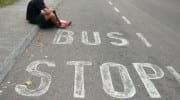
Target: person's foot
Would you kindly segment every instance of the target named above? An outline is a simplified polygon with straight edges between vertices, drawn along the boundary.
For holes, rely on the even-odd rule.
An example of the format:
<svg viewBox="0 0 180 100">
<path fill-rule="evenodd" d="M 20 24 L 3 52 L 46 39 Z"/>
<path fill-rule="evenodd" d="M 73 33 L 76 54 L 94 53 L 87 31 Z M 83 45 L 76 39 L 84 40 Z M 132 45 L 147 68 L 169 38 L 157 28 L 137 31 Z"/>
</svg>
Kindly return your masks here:
<svg viewBox="0 0 180 100">
<path fill-rule="evenodd" d="M 55 25 L 56 28 L 59 28 L 63 29 L 67 28 L 59 24 Z"/>
</svg>

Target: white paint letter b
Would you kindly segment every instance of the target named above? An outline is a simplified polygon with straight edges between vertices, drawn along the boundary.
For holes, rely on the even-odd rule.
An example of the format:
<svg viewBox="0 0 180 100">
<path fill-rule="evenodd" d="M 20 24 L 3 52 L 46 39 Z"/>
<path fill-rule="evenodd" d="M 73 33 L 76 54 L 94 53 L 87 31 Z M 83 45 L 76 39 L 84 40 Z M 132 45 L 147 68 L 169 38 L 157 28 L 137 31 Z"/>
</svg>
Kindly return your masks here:
<svg viewBox="0 0 180 100">
<path fill-rule="evenodd" d="M 71 31 L 63 30 L 58 30 L 53 41 L 53 44 L 72 44 L 73 40 L 73 35 L 75 34 Z"/>
</svg>

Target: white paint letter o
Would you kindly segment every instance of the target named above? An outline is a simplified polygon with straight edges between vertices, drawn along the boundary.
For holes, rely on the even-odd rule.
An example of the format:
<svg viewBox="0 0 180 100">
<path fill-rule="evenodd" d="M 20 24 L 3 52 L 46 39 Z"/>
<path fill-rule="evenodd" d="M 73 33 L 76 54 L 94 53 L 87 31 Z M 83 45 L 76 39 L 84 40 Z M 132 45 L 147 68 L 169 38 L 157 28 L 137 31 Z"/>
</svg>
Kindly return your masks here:
<svg viewBox="0 0 180 100">
<path fill-rule="evenodd" d="M 136 92 L 136 90 L 132 80 L 131 79 L 129 74 L 128 71 L 125 66 L 120 64 L 109 62 L 110 63 L 105 63 L 100 66 L 101 75 L 103 84 L 103 88 L 106 93 L 111 96 L 117 98 L 122 98 L 120 99 L 126 98 L 130 98 L 134 96 Z M 115 91 L 112 81 L 111 76 L 109 69 L 110 67 L 114 67 L 118 69 L 121 77 L 122 82 L 124 86 L 124 92 L 121 92 Z"/>
</svg>

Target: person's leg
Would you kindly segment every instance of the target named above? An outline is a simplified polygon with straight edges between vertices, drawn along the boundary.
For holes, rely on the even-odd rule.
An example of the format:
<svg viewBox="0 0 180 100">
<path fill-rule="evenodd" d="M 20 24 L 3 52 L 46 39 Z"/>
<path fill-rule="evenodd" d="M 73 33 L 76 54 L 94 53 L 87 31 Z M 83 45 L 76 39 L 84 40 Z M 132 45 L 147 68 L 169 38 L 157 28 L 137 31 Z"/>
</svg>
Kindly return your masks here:
<svg viewBox="0 0 180 100">
<path fill-rule="evenodd" d="M 69 21 L 64 21 L 60 22 L 62 21 L 58 19 L 58 15 L 57 17 L 55 10 L 54 12 L 48 14 L 44 13 L 45 19 L 46 21 L 50 21 L 56 25 L 57 27 L 61 28 L 65 28 L 71 25 L 72 22 L 71 21 L 67 22 Z"/>
<path fill-rule="evenodd" d="M 54 13 L 49 13 L 51 14 L 45 14 L 45 19 L 46 21 L 50 20 L 51 21 L 56 25 L 60 24 L 59 23 L 59 22 L 56 17 Z"/>
<path fill-rule="evenodd" d="M 53 12 L 57 20 L 60 22 L 60 21 L 57 15 L 55 9 Z"/>
<path fill-rule="evenodd" d="M 55 9 L 53 12 L 56 18 L 59 22 L 61 25 L 61 26 L 66 27 L 71 25 L 72 23 L 72 21 L 68 21 L 70 22 L 63 20 L 59 20 L 58 16 L 57 15 Z"/>
<path fill-rule="evenodd" d="M 46 15 L 46 18 L 44 13 L 41 14 L 36 18 L 36 21 L 39 27 L 42 28 L 46 28 L 44 29 L 49 28 L 51 28 L 57 25 L 51 21 L 50 18 L 48 20 Z"/>
</svg>

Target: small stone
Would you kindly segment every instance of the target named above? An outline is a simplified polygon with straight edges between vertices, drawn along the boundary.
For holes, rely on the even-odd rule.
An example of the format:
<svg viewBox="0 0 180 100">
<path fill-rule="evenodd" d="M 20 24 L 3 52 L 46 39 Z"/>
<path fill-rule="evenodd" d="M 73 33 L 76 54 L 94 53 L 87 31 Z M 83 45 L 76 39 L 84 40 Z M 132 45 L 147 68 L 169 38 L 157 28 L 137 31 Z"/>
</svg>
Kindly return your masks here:
<svg viewBox="0 0 180 100">
<path fill-rule="evenodd" d="M 4 93 L 2 92 L 4 91 L 0 90 L 0 94 Z"/>
<path fill-rule="evenodd" d="M 32 68 L 34 71 L 36 66 L 34 64 L 33 66 L 32 64 Z"/>
<path fill-rule="evenodd" d="M 43 56 L 46 58 L 48 58 L 48 56 Z"/>
<path fill-rule="evenodd" d="M 32 57 L 34 57 L 33 53 L 31 56 Z"/>
<path fill-rule="evenodd" d="M 7 84 L 10 84 L 12 82 L 7 82 Z"/>
<path fill-rule="evenodd" d="M 14 86 L 16 84 L 14 83 L 10 83 L 12 84 L 8 84 L 8 88 L 10 86 Z"/>
<path fill-rule="evenodd" d="M 32 85 L 32 81 L 29 80 L 25 82 L 26 87 L 27 86 L 31 86 Z"/>
<path fill-rule="evenodd" d="M 28 53 L 28 50 L 25 50 L 25 53 Z"/>
<path fill-rule="evenodd" d="M 3 87 L 4 85 L 5 84 L 1 84 L 0 86 Z"/>
<path fill-rule="evenodd" d="M 43 46 L 43 43 L 40 43 L 36 45 L 37 47 L 42 48 L 43 48 L 44 44 Z"/>
<path fill-rule="evenodd" d="M 5 89 L 8 87 L 6 86 L 1 87 L 4 89 Z"/>
</svg>

